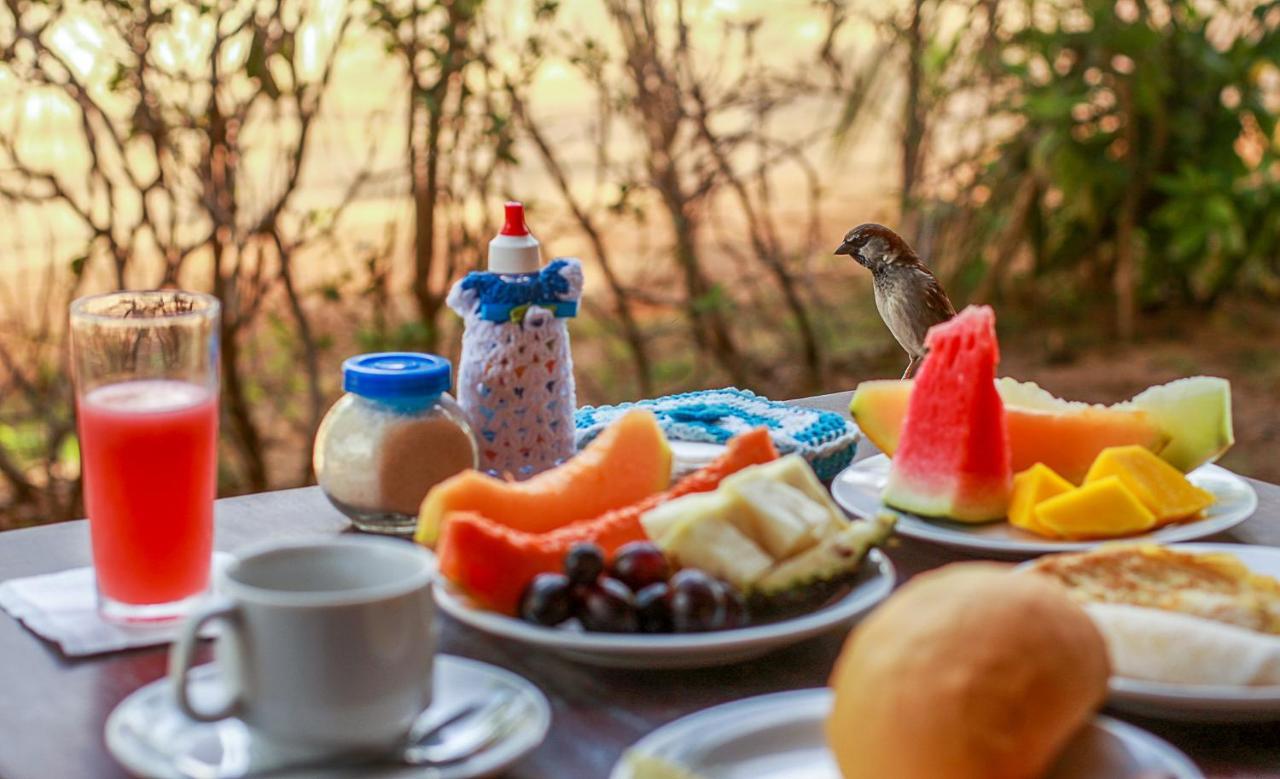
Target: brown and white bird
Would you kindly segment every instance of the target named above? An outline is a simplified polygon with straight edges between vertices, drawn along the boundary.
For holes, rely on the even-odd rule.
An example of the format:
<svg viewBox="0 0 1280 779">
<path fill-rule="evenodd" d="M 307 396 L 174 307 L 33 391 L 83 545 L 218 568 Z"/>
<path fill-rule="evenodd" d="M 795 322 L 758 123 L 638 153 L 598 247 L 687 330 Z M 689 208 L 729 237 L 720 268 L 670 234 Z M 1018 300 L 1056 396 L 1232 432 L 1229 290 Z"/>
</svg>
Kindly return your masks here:
<svg viewBox="0 0 1280 779">
<path fill-rule="evenodd" d="M 903 238 L 885 226 L 867 222 L 848 232 L 833 254 L 850 256 L 872 272 L 875 303 L 881 317 L 896 340 L 909 355 L 909 363 L 902 378 L 911 378 L 925 354 L 925 336 L 930 327 L 955 317 L 955 309 L 939 282 Z"/>
</svg>

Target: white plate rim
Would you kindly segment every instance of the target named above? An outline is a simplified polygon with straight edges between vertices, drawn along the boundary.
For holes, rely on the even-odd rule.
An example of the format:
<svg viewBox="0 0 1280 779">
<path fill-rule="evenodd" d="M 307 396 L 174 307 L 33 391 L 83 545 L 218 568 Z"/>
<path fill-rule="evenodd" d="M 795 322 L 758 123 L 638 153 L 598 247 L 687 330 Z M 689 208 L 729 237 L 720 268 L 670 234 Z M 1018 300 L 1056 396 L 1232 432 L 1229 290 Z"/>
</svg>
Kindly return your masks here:
<svg viewBox="0 0 1280 779">
<path fill-rule="evenodd" d="M 756 717 L 760 712 L 768 711 L 774 714 L 774 720 L 783 713 L 793 711 L 792 716 L 812 716 L 811 710 L 828 711 L 833 693 L 829 688 L 812 688 L 760 695 L 722 704 L 698 711 L 675 720 L 646 735 L 626 749 L 614 766 L 609 779 L 635 779 L 626 760 L 630 752 L 661 757 L 668 755 L 670 748 L 691 733 L 697 733 L 710 724 L 717 724 L 721 730 L 732 728 L 733 721 Z M 1180 775 L 1176 779 L 1204 779 L 1204 775 L 1185 753 L 1164 739 L 1132 724 L 1101 714 L 1095 714 L 1091 724 L 1128 743 L 1141 744 L 1160 755 Z"/>
<path fill-rule="evenodd" d="M 1154 533 L 1128 537 L 1087 541 L 1024 540 L 986 537 L 965 531 L 960 523 L 942 524 L 885 506 L 876 495 L 877 510 L 892 513 L 898 518 L 896 532 L 904 536 L 968 551 L 1018 557 L 1064 552 L 1085 551 L 1106 543 L 1123 542 L 1169 544 L 1191 541 L 1224 532 L 1244 522 L 1255 513 L 1258 503 L 1256 492 L 1244 478 L 1218 465 L 1205 464 L 1188 475 L 1194 481 L 1199 476 L 1209 475 L 1229 480 L 1242 491 L 1243 504 L 1225 515 L 1183 524 L 1169 525 Z M 882 453 L 852 463 L 832 481 L 831 490 L 836 502 L 852 516 L 866 517 L 869 512 L 850 497 L 853 492 L 870 499 L 870 495 L 861 485 L 849 484 L 850 475 L 881 467 L 890 459 Z"/>
<path fill-rule="evenodd" d="M 532 708 L 529 717 L 521 718 L 519 729 L 505 740 L 465 760 L 442 769 L 441 779 L 468 779 L 490 776 L 511 766 L 541 745 L 549 732 L 553 719 L 550 703 L 537 685 L 508 669 L 474 659 L 438 652 L 434 662 L 469 670 L 473 673 L 495 680 L 522 696 Z M 104 741 L 108 751 L 119 764 L 128 770 L 147 776 L 174 776 L 170 757 L 149 752 L 141 755 L 131 739 L 121 735 L 122 722 L 126 708 L 154 694 L 162 687 L 169 687 L 170 680 L 165 676 L 141 686 L 122 699 L 109 714 L 103 728 Z M 409 766 L 374 766 L 379 771 L 397 771 L 412 770 Z M 210 669 L 216 664 L 211 662 L 192 668 L 193 672 Z M 353 775 L 370 770 L 370 766 L 352 766 Z M 285 769 L 277 773 L 283 776 L 291 775 L 291 771 Z"/>
<path fill-rule="evenodd" d="M 875 574 L 856 585 L 845 597 L 827 607 L 804 615 L 766 624 L 728 630 L 683 634 L 618 634 L 579 632 L 529 624 L 520 619 L 473 607 L 449 584 L 438 578 L 433 586 L 437 604 L 448 614 L 466 625 L 491 635 L 553 650 L 606 655 L 614 654 L 663 656 L 683 652 L 703 653 L 802 640 L 857 617 L 877 605 L 891 593 L 896 583 L 896 571 L 891 561 L 879 548 L 872 548 L 864 559 L 876 567 Z"/>
</svg>

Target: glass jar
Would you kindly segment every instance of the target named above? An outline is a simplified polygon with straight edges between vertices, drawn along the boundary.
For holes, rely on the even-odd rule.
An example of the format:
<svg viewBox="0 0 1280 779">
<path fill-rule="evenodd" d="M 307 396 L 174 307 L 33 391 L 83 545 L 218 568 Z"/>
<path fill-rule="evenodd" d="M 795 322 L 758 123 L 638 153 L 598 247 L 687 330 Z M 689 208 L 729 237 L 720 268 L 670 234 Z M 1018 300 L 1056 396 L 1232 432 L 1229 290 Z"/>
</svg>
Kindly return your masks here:
<svg viewBox="0 0 1280 779">
<path fill-rule="evenodd" d="M 436 355 L 413 353 L 373 353 L 350 358 L 343 363 L 343 386 L 346 394 L 333 405 L 320 424 L 314 446 L 314 465 L 318 483 L 330 501 L 362 531 L 402 535 L 412 535 L 421 501 L 432 486 L 461 471 L 478 465 L 478 446 L 463 411 L 448 393 L 453 375 L 450 361 Z"/>
</svg>

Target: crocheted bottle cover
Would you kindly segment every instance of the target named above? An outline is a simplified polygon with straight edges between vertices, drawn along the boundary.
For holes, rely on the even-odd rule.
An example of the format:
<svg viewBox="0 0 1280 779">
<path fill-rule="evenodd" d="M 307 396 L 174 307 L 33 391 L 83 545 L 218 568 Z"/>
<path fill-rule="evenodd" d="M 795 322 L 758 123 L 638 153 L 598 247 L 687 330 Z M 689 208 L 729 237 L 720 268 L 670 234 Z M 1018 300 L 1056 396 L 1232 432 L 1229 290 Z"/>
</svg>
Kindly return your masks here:
<svg viewBox="0 0 1280 779">
<path fill-rule="evenodd" d="M 458 399 L 479 439 L 481 468 L 524 478 L 546 469 L 571 456 L 574 450 L 573 413 L 576 402 L 567 318 L 575 315 L 583 284 L 581 264 L 575 259 L 560 257 L 535 274 L 501 275 L 476 271 L 453 285 L 446 303 L 465 320 L 459 369 Z"/>
<path fill-rule="evenodd" d="M 576 442 L 580 449 L 620 415 L 631 408 L 648 408 L 654 412 L 668 438 L 674 440 L 723 443 L 736 434 L 762 425 L 768 427 L 774 444 L 782 455 L 798 451 L 811 465 L 820 479 L 827 481 L 835 477 L 853 459 L 859 434 L 857 428 L 837 413 L 777 402 L 736 387 L 692 392 L 610 406 L 582 407 L 575 416 Z"/>
</svg>

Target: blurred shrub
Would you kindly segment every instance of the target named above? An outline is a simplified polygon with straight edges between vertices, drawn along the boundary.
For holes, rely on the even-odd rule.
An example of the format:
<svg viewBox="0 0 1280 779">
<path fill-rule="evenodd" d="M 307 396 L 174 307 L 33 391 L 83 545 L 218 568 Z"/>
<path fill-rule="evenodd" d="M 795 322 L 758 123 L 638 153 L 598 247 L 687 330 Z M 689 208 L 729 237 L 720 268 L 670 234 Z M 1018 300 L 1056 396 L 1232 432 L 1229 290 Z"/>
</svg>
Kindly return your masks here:
<svg viewBox="0 0 1280 779">
<path fill-rule="evenodd" d="M 960 200 L 943 206 L 942 219 L 965 224 L 966 250 L 957 260 L 956 278 L 989 275 L 979 284 L 992 294 L 1028 270 L 1037 290 L 1060 296 L 1064 285 L 1091 295 L 1114 293 L 1120 334 L 1131 334 L 1137 309 L 1173 303 L 1211 304 L 1230 290 L 1244 288 L 1275 294 L 1280 290 L 1280 143 L 1276 136 L 1280 50 L 1280 3 L 1266 2 L 1241 11 L 1239 3 L 1172 0 L 1165 2 L 1089 0 L 1067 3 L 1027 2 L 1027 17 L 1038 21 L 1004 36 L 998 57 L 971 64 L 988 70 L 995 122 L 1007 122 L 1013 131 L 994 149 L 980 148 L 968 160 L 979 172 Z M 999 248 L 1012 241 L 1031 262 L 1019 264 Z"/>
</svg>

